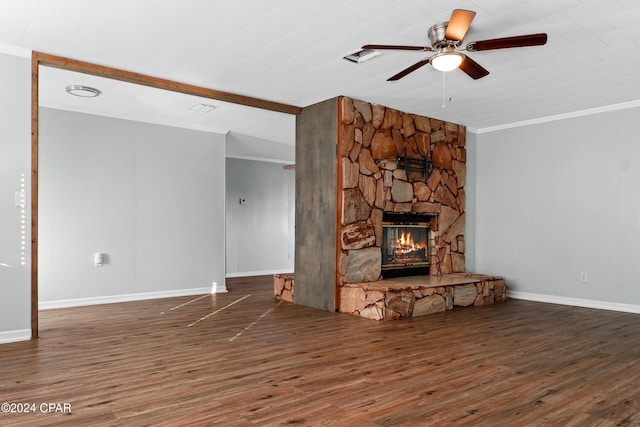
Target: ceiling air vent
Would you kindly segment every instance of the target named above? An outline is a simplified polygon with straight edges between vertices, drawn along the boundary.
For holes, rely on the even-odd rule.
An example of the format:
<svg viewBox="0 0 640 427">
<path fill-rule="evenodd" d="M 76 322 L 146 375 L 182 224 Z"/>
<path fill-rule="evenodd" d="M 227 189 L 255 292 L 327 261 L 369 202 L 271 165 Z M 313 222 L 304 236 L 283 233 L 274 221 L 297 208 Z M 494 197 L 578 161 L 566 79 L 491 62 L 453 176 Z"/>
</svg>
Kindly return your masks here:
<svg viewBox="0 0 640 427">
<path fill-rule="evenodd" d="M 195 103 L 187 109 L 205 114 L 210 112 L 217 108 L 213 105 L 202 103 Z"/>
</svg>

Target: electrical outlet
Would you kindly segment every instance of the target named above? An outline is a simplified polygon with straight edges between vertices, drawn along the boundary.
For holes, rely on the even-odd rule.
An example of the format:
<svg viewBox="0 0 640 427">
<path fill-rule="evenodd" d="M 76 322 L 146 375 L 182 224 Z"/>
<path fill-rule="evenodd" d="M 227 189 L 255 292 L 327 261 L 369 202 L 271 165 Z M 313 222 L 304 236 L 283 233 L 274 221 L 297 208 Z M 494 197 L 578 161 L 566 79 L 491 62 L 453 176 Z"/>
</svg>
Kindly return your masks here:
<svg viewBox="0 0 640 427">
<path fill-rule="evenodd" d="M 580 275 L 580 281 L 583 282 L 587 282 L 588 280 L 588 273 L 586 272 L 581 272 Z"/>
</svg>

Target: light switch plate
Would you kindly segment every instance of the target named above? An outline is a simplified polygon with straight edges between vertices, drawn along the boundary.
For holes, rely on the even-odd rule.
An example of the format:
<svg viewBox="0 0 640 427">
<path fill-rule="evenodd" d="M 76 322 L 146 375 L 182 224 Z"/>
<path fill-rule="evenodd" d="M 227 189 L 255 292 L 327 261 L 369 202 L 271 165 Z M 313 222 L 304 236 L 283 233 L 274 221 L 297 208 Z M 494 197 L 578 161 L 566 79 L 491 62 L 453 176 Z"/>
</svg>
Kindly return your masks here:
<svg viewBox="0 0 640 427">
<path fill-rule="evenodd" d="M 22 191 L 18 191 L 16 192 L 15 193 L 15 207 L 25 208 L 26 206 L 26 192 Z"/>
</svg>

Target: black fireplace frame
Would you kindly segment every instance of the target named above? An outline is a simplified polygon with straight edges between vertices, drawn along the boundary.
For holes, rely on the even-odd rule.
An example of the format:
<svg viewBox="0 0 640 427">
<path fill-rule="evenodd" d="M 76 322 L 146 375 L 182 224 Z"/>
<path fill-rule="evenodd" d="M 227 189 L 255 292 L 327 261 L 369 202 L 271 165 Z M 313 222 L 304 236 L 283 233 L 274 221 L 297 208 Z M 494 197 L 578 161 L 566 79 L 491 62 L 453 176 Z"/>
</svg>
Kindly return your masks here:
<svg viewBox="0 0 640 427">
<path fill-rule="evenodd" d="M 419 214 L 395 213 L 388 213 L 383 213 L 382 227 L 394 227 L 417 228 L 426 230 L 426 253 L 427 261 L 423 262 L 407 264 L 396 264 L 392 265 L 386 264 L 381 264 L 381 273 L 384 278 L 399 277 L 419 275 L 428 275 L 431 263 L 431 220 L 432 216 Z M 384 257 L 385 244 L 381 244 L 382 260 Z"/>
</svg>

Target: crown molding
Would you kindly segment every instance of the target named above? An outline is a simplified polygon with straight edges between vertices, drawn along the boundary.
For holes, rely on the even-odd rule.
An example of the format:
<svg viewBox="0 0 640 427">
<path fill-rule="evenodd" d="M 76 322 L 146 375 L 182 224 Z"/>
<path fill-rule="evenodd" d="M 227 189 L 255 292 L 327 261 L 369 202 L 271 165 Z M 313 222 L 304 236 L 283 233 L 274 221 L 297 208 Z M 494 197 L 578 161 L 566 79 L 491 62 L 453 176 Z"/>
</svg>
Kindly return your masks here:
<svg viewBox="0 0 640 427">
<path fill-rule="evenodd" d="M 510 123 L 478 129 L 469 128 L 470 131 L 477 134 L 493 132 L 513 128 L 545 123 L 555 121 L 603 113 L 608 112 L 640 107 L 640 100 L 626 102 L 572 112 L 549 116 L 528 120 Z"/>
<path fill-rule="evenodd" d="M 231 154 L 227 153 L 224 158 L 230 158 L 234 159 L 254 161 L 272 163 L 287 165 L 295 162 L 292 160 L 288 160 L 273 158 L 262 157 L 256 156 L 251 156 Z"/>
<path fill-rule="evenodd" d="M 31 58 L 32 54 L 32 50 L 20 47 L 0 44 L 0 53 L 27 58 Z"/>
</svg>

